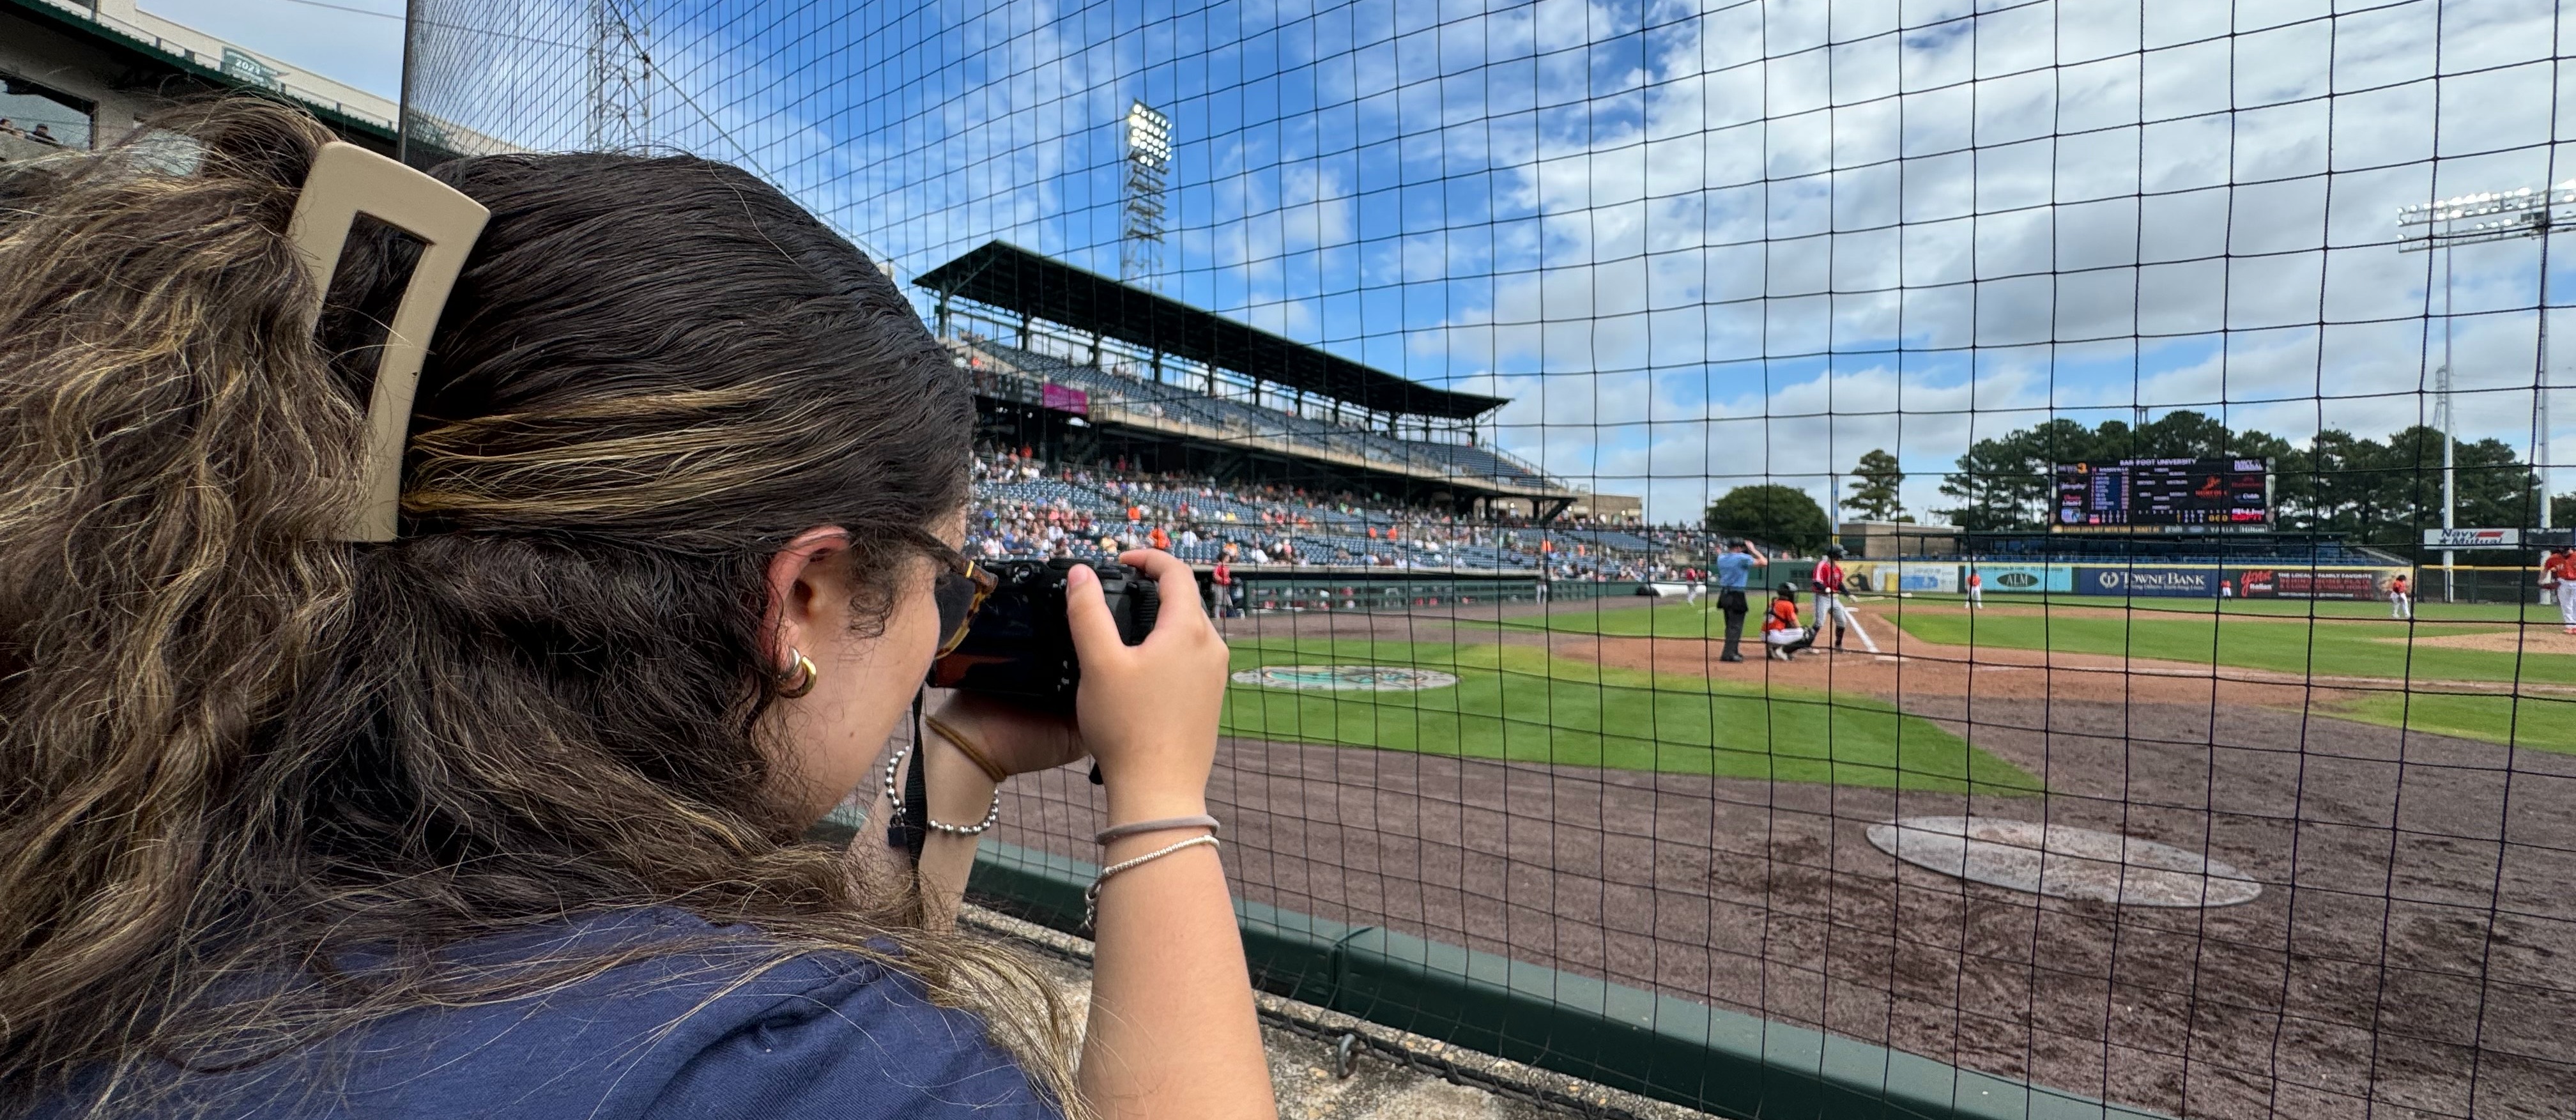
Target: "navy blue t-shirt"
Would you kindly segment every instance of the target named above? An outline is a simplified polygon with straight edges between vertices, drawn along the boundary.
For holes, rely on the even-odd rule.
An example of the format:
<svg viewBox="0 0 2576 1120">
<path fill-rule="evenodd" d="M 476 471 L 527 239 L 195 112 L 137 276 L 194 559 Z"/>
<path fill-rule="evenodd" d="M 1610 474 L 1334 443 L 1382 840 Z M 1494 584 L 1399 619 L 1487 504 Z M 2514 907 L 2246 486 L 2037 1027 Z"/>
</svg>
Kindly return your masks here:
<svg viewBox="0 0 2576 1120">
<path fill-rule="evenodd" d="M 600 1120 L 718 1117 L 1057 1120 L 1009 1056 L 988 1042 L 976 1016 L 930 1004 L 917 981 L 852 955 L 808 955 L 751 977 L 739 951 L 654 957 L 544 995 L 489 1006 L 405 1011 L 300 1062 L 291 1057 L 232 1074 L 180 1074 L 180 1101 L 205 1103 L 227 1120 L 451 1120 L 455 1117 Z M 706 922 L 677 910 L 655 909 L 599 918 L 475 951 L 530 960 L 640 937 L 699 937 L 715 932 Z"/>
</svg>

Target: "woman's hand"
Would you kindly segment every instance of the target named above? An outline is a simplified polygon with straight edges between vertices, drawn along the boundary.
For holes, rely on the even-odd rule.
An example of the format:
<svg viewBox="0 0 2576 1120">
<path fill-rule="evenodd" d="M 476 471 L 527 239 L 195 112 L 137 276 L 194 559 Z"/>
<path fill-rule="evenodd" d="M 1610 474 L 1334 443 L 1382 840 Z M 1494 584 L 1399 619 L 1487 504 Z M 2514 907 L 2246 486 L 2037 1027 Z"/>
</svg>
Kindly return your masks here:
<svg viewBox="0 0 2576 1120">
<path fill-rule="evenodd" d="M 1251 986 L 1218 850 L 1212 844 L 1192 844 L 1131 867 L 1095 888 L 1098 907 L 1090 1017 L 1079 1074 L 1084 1094 L 1102 1116 L 1118 1120 L 1181 1117 L 1267 1117 L 1276 1115 Z M 1137 647 L 1123 645 L 1093 571 L 1069 571 L 1068 612 L 1082 673 L 1076 711 L 1083 738 L 1101 764 L 1112 826 L 1206 812 L 1205 794 L 1227 682 L 1227 649 L 1200 608 L 1194 577 L 1186 563 L 1159 551 L 1130 551 L 1119 558 L 1158 580 L 1162 610 L 1153 631 Z M 1203 831 L 1122 836 L 1100 849 L 1104 866 L 1136 859 Z"/>
<path fill-rule="evenodd" d="M 972 739 L 1009 776 L 1046 771 L 1080 759 L 1089 752 L 1072 716 L 1041 711 L 987 695 L 934 689 L 930 713 Z M 926 737 L 933 742 L 945 742 L 944 737 L 933 731 Z"/>
<path fill-rule="evenodd" d="M 1076 707 L 1081 740 L 1099 762 L 1109 801 L 1109 822 L 1114 825 L 1133 821 L 1205 813 L 1204 798 L 1227 681 L 1227 648 L 1200 608 L 1195 578 L 1187 563 L 1159 550 L 1134 550 L 1118 558 L 1157 580 L 1162 608 L 1155 628 L 1139 646 L 1125 645 L 1106 605 L 1096 572 L 1085 566 L 1068 571 L 1068 617 L 1082 672 Z"/>
</svg>

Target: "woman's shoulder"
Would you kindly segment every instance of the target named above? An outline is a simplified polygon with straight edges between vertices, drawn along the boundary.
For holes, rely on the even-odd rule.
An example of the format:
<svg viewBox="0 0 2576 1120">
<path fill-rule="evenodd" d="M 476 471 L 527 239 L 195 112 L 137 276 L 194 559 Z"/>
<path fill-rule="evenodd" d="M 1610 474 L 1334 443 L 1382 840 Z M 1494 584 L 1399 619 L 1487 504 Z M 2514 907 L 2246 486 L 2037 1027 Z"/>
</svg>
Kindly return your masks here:
<svg viewBox="0 0 2576 1120">
<path fill-rule="evenodd" d="M 856 953 L 809 953 L 780 960 L 775 946 L 671 909 L 598 916 L 477 946 L 475 959 L 492 963 L 555 962 L 635 949 L 647 955 L 526 998 L 403 1012 L 302 1061 L 275 1063 L 203 1087 L 228 1100 L 227 1113 L 255 1120 L 305 1118 L 583 1117 L 592 1120 L 718 1115 L 778 1117 L 1051 1117 L 1013 1060 L 990 1043 L 974 1015 L 932 1004 L 917 980 Z M 654 954 L 654 940 L 704 943 Z"/>
</svg>

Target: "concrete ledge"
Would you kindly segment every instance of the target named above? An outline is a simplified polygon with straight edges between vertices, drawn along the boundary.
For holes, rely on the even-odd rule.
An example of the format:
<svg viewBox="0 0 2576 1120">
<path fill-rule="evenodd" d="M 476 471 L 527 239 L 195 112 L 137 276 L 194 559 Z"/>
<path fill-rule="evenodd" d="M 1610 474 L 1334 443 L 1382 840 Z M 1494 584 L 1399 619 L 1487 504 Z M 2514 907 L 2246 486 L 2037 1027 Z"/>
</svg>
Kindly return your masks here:
<svg viewBox="0 0 2576 1120">
<path fill-rule="evenodd" d="M 1262 991 L 1255 991 L 1257 1009 L 1266 1026 L 1323 1043 L 1328 1055 L 1364 1054 L 1384 1059 L 1431 1077 L 1479 1089 L 1507 1100 L 1525 1101 L 1547 1112 L 1567 1112 L 1613 1120 L 1705 1120 L 1707 1114 L 1400 1030 L 1326 1008 Z M 1087 968 L 1092 962 L 1092 941 L 969 904 L 961 915 L 961 924 L 1013 939 Z M 1351 1071 L 1347 1065 L 1332 1072 L 1346 1077 Z M 1296 1109 L 1283 1099 L 1283 1115 Z"/>
<path fill-rule="evenodd" d="M 2156 1115 L 2025 1082 L 1969 1071 L 1934 1059 L 1373 927 L 1358 927 L 1240 900 L 1236 907 L 1255 981 L 1273 995 L 1429 1043 L 1388 1042 L 1389 1049 L 1455 1065 L 1466 1054 L 1559 1075 L 1584 1088 L 1563 1090 L 1570 1097 L 1610 1092 L 1737 1117 L 1802 1116 L 1896 1120 L 2164 1120 Z M 1075 929 L 1095 864 L 988 840 L 979 856 L 969 889 L 1034 923 L 1063 931 Z"/>
</svg>

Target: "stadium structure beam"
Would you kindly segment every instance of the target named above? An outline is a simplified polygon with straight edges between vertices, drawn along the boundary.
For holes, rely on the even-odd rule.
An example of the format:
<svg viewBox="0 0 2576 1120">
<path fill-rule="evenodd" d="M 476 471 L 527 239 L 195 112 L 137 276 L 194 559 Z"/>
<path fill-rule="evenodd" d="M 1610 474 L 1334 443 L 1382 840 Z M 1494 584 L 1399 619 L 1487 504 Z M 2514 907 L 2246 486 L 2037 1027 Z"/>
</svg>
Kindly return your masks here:
<svg viewBox="0 0 2576 1120">
<path fill-rule="evenodd" d="M 1095 333 L 1142 349 L 1159 350 L 1185 361 L 1236 372 L 1254 381 L 1257 395 L 1262 383 L 1299 390 L 1364 408 L 1439 419 L 1470 420 L 1506 404 L 1503 398 L 1460 392 L 1423 384 L 1316 347 L 1305 345 L 1217 313 L 994 240 L 919 275 L 914 283 L 952 298 L 962 298 L 1015 315 L 1043 319 L 1078 332 Z"/>
</svg>

